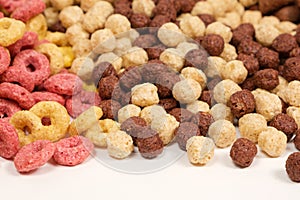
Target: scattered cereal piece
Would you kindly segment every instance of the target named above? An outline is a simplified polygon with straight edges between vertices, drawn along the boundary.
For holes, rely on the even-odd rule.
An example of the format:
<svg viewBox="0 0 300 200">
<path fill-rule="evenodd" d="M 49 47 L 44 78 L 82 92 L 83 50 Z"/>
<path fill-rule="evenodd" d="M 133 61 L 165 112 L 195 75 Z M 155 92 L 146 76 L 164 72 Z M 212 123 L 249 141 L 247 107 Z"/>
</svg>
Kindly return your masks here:
<svg viewBox="0 0 300 200">
<path fill-rule="evenodd" d="M 257 153 L 257 149 L 256 145 L 252 141 L 245 138 L 238 138 L 233 144 L 230 151 L 230 156 L 235 164 L 240 167 L 245 168 L 243 167 L 248 167 L 252 164 L 253 160 Z"/>
<path fill-rule="evenodd" d="M 290 179 L 295 182 L 300 182 L 300 167 L 299 163 L 300 159 L 300 152 L 293 152 L 295 153 L 290 154 L 287 160 L 286 159 L 286 163 L 285 168 L 286 166 L 286 171 Z"/>
<path fill-rule="evenodd" d="M 132 153 L 133 149 L 133 141 L 131 137 L 126 132 L 122 131 L 116 131 L 118 132 L 113 132 L 108 135 L 107 138 L 107 149 L 110 156 L 117 159 L 123 159 L 127 157 Z"/>
<path fill-rule="evenodd" d="M 209 137 L 211 137 L 216 145 L 217 147 L 224 148 L 229 146 L 235 141 L 236 137 L 236 131 L 234 125 L 230 122 L 226 120 L 218 120 L 214 122 L 213 122 L 209 128 L 208 133 Z"/>
</svg>

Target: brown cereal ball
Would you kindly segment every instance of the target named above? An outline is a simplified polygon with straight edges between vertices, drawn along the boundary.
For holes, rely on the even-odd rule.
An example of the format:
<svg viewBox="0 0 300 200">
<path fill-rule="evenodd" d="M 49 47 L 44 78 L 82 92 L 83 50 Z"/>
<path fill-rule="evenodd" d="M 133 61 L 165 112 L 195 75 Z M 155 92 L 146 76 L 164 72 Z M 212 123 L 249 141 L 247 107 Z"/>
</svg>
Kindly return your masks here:
<svg viewBox="0 0 300 200">
<path fill-rule="evenodd" d="M 282 113 L 276 115 L 272 120 L 269 125 L 274 127 L 279 130 L 285 133 L 287 137 L 287 142 L 289 142 L 298 128 L 298 126 L 296 122 L 293 118 L 286 114 Z"/>
<path fill-rule="evenodd" d="M 293 57 L 288 59 L 287 59 L 284 64 L 284 67 L 282 73 L 283 76 L 287 81 L 300 80 L 300 57 Z"/>
<path fill-rule="evenodd" d="M 166 74 L 164 73 L 168 72 L 169 68 L 168 66 L 162 63 L 150 63 L 152 62 L 145 64 L 140 68 L 140 71 L 143 81 L 153 83 L 155 83 L 158 76 L 158 75 L 162 74 Z"/>
<path fill-rule="evenodd" d="M 206 27 L 210 24 L 216 21 L 213 15 L 207 14 L 199 14 L 198 16 L 204 23 Z"/>
<path fill-rule="evenodd" d="M 127 0 L 115 0 L 114 3 L 114 13 L 116 14 L 120 14 L 125 16 L 129 19 L 133 12 L 131 8 L 131 2 Z"/>
<path fill-rule="evenodd" d="M 249 55 L 255 55 L 262 47 L 262 45 L 257 42 L 254 41 L 249 39 L 244 39 L 246 40 L 242 40 L 238 46 L 238 53 L 243 53 Z"/>
<path fill-rule="evenodd" d="M 121 74 L 119 74 L 120 86 L 126 91 L 130 90 L 130 89 L 136 85 L 140 84 L 142 81 L 142 77 L 140 71 L 141 70 L 137 67 L 129 67 Z"/>
<path fill-rule="evenodd" d="M 108 119 L 106 118 L 112 119 L 116 119 L 118 115 L 118 111 L 121 107 L 120 103 L 116 101 L 112 100 L 102 100 L 100 103 L 99 107 L 102 109 L 103 113 L 103 115 L 101 119 Z"/>
<path fill-rule="evenodd" d="M 208 130 L 210 126 L 214 121 L 214 119 L 212 115 L 210 113 L 206 112 L 201 112 L 201 111 L 195 114 L 194 123 L 196 123 L 198 126 L 200 130 L 200 132 L 202 136 L 206 136 L 208 132 Z"/>
<path fill-rule="evenodd" d="M 292 49 L 289 54 L 289 57 L 299 57 L 300 55 L 300 47 L 295 47 L 297 48 Z"/>
<path fill-rule="evenodd" d="M 132 28 L 137 28 L 148 27 L 149 23 L 150 25 L 151 20 L 148 16 L 142 13 L 133 13 L 130 18 L 130 21 Z"/>
<path fill-rule="evenodd" d="M 300 11 L 299 8 L 295 5 L 290 5 L 292 6 L 286 6 L 282 8 L 275 13 L 275 16 L 279 19 L 281 20 L 279 21 L 286 21 L 297 22 L 300 18 L 299 19 L 300 15 Z M 296 2 L 298 0 L 294 1 Z"/>
<path fill-rule="evenodd" d="M 236 92 L 233 94 L 232 94 L 228 103 L 228 105 L 231 109 L 232 114 L 236 117 L 239 118 L 246 114 L 251 113 L 255 110 L 255 100 L 253 94 L 248 90 L 243 90 Z"/>
<path fill-rule="evenodd" d="M 257 148 L 255 144 L 251 141 L 245 138 L 238 138 L 233 144 L 230 151 L 230 156 L 235 164 L 238 166 L 243 168 L 248 167 L 251 165 L 253 160 L 257 153 Z"/>
<path fill-rule="evenodd" d="M 238 46 L 242 41 L 247 39 L 252 40 L 255 34 L 255 30 L 253 25 L 250 23 L 244 23 L 242 24 L 241 24 L 236 28 L 233 30 L 233 34 L 231 42 L 234 46 Z"/>
<path fill-rule="evenodd" d="M 300 129 L 298 129 L 295 133 L 296 137 L 295 135 L 294 141 L 294 144 L 297 149 L 300 150 Z"/>
<path fill-rule="evenodd" d="M 162 25 L 171 21 L 169 17 L 165 15 L 155 15 L 155 16 L 152 20 L 149 25 L 151 27 L 161 27 Z M 154 29 L 150 31 L 155 31 L 153 32 L 157 31 Z"/>
<path fill-rule="evenodd" d="M 93 70 L 92 78 L 94 83 L 97 84 L 98 84 L 99 80 L 102 78 L 109 76 L 116 76 L 117 74 L 116 70 L 115 69 L 111 63 L 107 62 L 102 62 L 98 64 L 97 64 Z"/>
<path fill-rule="evenodd" d="M 147 48 L 146 51 L 148 55 L 149 59 L 159 59 L 160 56 L 162 52 L 166 50 L 166 48 L 163 44 L 159 44 L 157 45 L 150 47 L 152 48 Z"/>
<path fill-rule="evenodd" d="M 144 34 L 146 35 L 141 35 L 137 38 L 136 39 L 133 43 L 133 46 L 137 46 L 143 48 L 149 48 L 157 44 L 158 42 L 157 38 L 154 35 L 150 34 Z"/>
<path fill-rule="evenodd" d="M 285 164 L 286 170 L 286 171 L 290 179 L 295 182 L 300 182 L 300 152 L 295 152 L 291 154 L 290 154 L 287 160 L 286 161 L 286 166 Z"/>
<path fill-rule="evenodd" d="M 120 105 L 124 106 L 125 105 L 129 104 L 131 100 L 131 92 L 127 92 L 123 90 L 122 89 L 119 83 L 118 85 L 116 85 L 114 90 L 112 94 L 112 99 L 120 103 Z"/>
<path fill-rule="evenodd" d="M 199 129 L 197 125 L 193 123 L 189 122 L 183 122 L 185 123 L 181 123 L 177 129 L 175 131 L 176 142 L 177 142 L 180 148 L 181 149 L 185 151 L 186 151 L 186 144 L 188 139 L 194 136 L 200 136 L 201 134 Z"/>
<path fill-rule="evenodd" d="M 257 59 L 257 57 L 256 59 L 253 55 L 249 55 L 242 53 L 240 53 L 237 58 L 237 60 L 238 60 L 242 61 L 244 65 L 248 72 L 248 75 L 252 75 L 259 70 L 259 63 Z"/>
<path fill-rule="evenodd" d="M 145 127 L 147 127 L 147 123 L 143 118 L 134 116 L 129 118 L 122 123 L 120 128 L 121 128 L 122 131 L 124 131 L 131 136 L 135 145 L 136 145 L 136 140 L 140 132 L 144 131 Z"/>
<path fill-rule="evenodd" d="M 179 102 L 178 102 L 173 98 L 172 97 L 170 98 L 160 99 L 159 104 L 161 106 L 168 112 L 175 108 L 179 106 Z"/>
<path fill-rule="evenodd" d="M 209 56 L 207 52 L 203 49 L 192 49 L 194 50 L 190 50 L 185 56 L 186 61 L 185 62 L 185 66 L 188 66 L 197 68 L 203 70 L 206 68 L 207 68 L 208 62 L 208 56 Z"/>
<path fill-rule="evenodd" d="M 203 90 L 205 91 L 202 91 L 202 93 L 199 99 L 200 100 L 207 103 L 209 106 L 212 106 L 213 101 L 211 91 L 207 90 Z"/>
<path fill-rule="evenodd" d="M 256 54 L 256 56 L 259 62 L 260 66 L 260 67 L 267 68 L 278 68 L 280 62 L 279 58 L 279 54 L 276 52 L 265 47 L 263 48 L 261 48 Z"/>
<path fill-rule="evenodd" d="M 291 34 L 285 33 L 283 34 L 281 34 L 274 39 L 272 43 L 272 48 L 281 54 L 285 54 L 285 55 L 289 53 L 292 49 L 298 47 L 297 40 L 296 42 L 295 36 L 294 38 Z"/>
<path fill-rule="evenodd" d="M 179 7 L 181 12 L 183 13 L 187 13 L 191 12 L 196 2 L 194 1 L 196 0 L 177 0 L 177 1 L 175 0 L 174 2 L 178 2 L 178 7 Z"/>
<path fill-rule="evenodd" d="M 138 149 L 141 154 L 144 158 L 151 159 L 157 156 L 163 152 L 163 148 L 164 146 L 163 142 L 160 138 L 157 132 L 149 128 L 144 128 L 143 131 L 138 134 L 138 137 L 136 141 L 137 143 Z"/>
<path fill-rule="evenodd" d="M 195 117 L 194 113 L 191 112 L 186 109 L 182 108 L 175 108 L 173 109 L 168 113 L 173 116 L 174 116 L 179 123 L 188 122 L 192 122 L 190 121 L 194 120 L 194 115 Z"/>
<path fill-rule="evenodd" d="M 175 21 L 177 16 L 177 11 L 174 5 L 171 1 L 172 0 L 162 0 L 164 1 L 159 1 L 157 5 L 156 6 L 153 11 L 154 15 L 163 15 L 169 18 L 170 20 Z"/>
<path fill-rule="evenodd" d="M 111 76 L 113 75 L 102 78 L 99 82 L 98 87 L 99 94 L 102 100 L 103 99 L 111 99 L 113 92 L 115 88 L 118 83 L 119 80 L 118 79 L 116 76 Z"/>
<path fill-rule="evenodd" d="M 242 90 L 243 89 L 246 89 L 250 91 L 252 91 L 256 89 L 255 80 L 253 76 L 252 77 L 248 77 L 241 85 Z"/>
<path fill-rule="evenodd" d="M 205 48 L 209 55 L 214 56 L 218 56 L 223 52 L 224 46 L 224 40 L 220 35 L 214 34 L 209 34 L 205 36 L 204 35 L 201 45 Z"/>
<path fill-rule="evenodd" d="M 279 85 L 279 82 L 278 71 L 273 69 L 263 69 L 265 70 L 260 70 L 255 73 L 254 75 L 255 83 L 256 87 L 261 88 L 267 90 L 271 90 L 275 88 Z"/>
<path fill-rule="evenodd" d="M 175 73 L 170 72 L 168 73 L 163 73 L 159 74 L 157 78 L 156 79 L 156 85 L 158 89 L 158 94 L 160 98 L 172 97 L 172 90 L 175 84 L 180 81 L 180 77 Z"/>
</svg>

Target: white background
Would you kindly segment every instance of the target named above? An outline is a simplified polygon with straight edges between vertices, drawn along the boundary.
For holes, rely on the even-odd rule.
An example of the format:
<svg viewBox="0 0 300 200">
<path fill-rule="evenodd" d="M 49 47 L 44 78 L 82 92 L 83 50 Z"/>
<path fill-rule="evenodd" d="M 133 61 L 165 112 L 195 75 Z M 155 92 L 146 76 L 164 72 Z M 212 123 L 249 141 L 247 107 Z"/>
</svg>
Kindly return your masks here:
<svg viewBox="0 0 300 200">
<path fill-rule="evenodd" d="M 137 175 L 121 173 L 104 166 L 95 159 L 91 157 L 81 165 L 74 167 L 69 167 L 57 166 L 51 162 L 31 174 L 21 175 L 16 171 L 12 162 L 0 158 L 0 200 L 28 199 L 32 200 L 77 199 L 100 199 L 137 199 L 141 200 L 176 199 L 222 199 L 237 199 L 241 200 L 252 199 L 300 199 L 300 183 L 295 183 L 290 181 L 285 171 L 285 163 L 286 159 L 290 153 L 296 151 L 292 143 L 288 145 L 286 153 L 281 158 L 269 158 L 259 150 L 255 160 L 249 168 L 241 169 L 235 166 L 232 162 L 229 156 L 229 152 L 230 148 L 222 149 L 216 149 L 214 158 L 205 166 L 194 166 L 189 163 L 186 154 L 169 167 L 154 173 L 149 174 Z M 132 159 L 133 165 L 136 160 Z"/>
</svg>

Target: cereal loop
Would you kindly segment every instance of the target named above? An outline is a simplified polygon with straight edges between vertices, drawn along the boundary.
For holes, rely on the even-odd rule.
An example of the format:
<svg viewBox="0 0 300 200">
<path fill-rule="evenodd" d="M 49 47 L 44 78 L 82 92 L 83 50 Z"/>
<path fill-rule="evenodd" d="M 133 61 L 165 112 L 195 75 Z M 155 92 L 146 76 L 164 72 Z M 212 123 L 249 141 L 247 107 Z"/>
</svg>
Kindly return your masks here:
<svg viewBox="0 0 300 200">
<path fill-rule="evenodd" d="M 8 159 L 13 157 L 18 151 L 20 147 L 20 145 L 17 133 L 13 126 L 9 123 L 6 121 L 0 120 L 0 157 L 2 157 Z"/>
<path fill-rule="evenodd" d="M 13 19 L 5 17 L 0 19 L 0 45 L 5 47 L 10 45 L 21 39 L 25 32 L 25 25 L 23 22 Z"/>
<path fill-rule="evenodd" d="M 0 46 L 0 74 L 1 74 L 7 70 L 11 60 L 10 58 L 10 54 L 9 53 L 4 47 Z"/>
<path fill-rule="evenodd" d="M 31 18 L 43 12 L 46 7 L 46 6 L 43 0 L 32 0 L 30 1 L 24 1 L 19 7 L 15 9 L 11 15 L 11 17 L 24 22 L 28 21 Z"/>
<path fill-rule="evenodd" d="M 18 105 L 18 104 L 14 102 L 9 100 L 3 99 L 0 98 L 0 119 L 3 118 L 7 117 L 11 117 L 13 114 L 21 110 L 21 109 Z"/>
</svg>

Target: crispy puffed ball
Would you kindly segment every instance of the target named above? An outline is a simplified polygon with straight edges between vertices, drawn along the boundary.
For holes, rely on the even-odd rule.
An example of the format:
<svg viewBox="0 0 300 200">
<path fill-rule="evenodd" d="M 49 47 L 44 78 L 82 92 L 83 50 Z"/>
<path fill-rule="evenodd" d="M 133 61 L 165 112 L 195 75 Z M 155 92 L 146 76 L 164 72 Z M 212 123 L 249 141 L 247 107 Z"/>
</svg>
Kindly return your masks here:
<svg viewBox="0 0 300 200">
<path fill-rule="evenodd" d="M 195 16 L 197 15 L 204 14 L 208 14 L 213 15 L 214 13 L 214 9 L 211 4 L 206 1 L 198 1 L 194 6 L 191 12 L 191 14 Z"/>
<path fill-rule="evenodd" d="M 241 117 L 238 122 L 238 126 L 241 136 L 241 137 L 246 138 L 250 140 L 255 143 L 257 143 L 259 134 L 263 131 L 267 129 L 267 122 L 265 118 L 261 115 L 256 113 L 250 113 Z"/>
<path fill-rule="evenodd" d="M 98 30 L 94 32 L 91 36 L 91 42 L 93 49 L 94 52 L 98 54 L 100 54 L 113 51 L 116 45 L 116 39 L 114 35 L 110 29 L 105 28 L 105 29 Z"/>
<path fill-rule="evenodd" d="M 149 83 L 145 83 L 134 86 L 131 90 L 131 99 L 132 103 L 138 106 L 144 107 L 153 105 L 159 103 L 159 99 L 157 91 L 158 91 L 157 87 L 153 84 Z"/>
<path fill-rule="evenodd" d="M 151 123 L 151 128 L 156 131 L 158 132 L 160 138 L 163 142 L 164 145 L 166 145 L 170 143 L 174 138 L 175 134 L 174 136 L 175 129 L 179 126 L 179 122 L 177 122 L 176 118 L 173 116 L 169 114 L 166 114 L 164 117 L 160 118 L 154 118 L 152 122 Z"/>
<path fill-rule="evenodd" d="M 196 113 L 201 111 L 202 112 L 209 112 L 210 110 L 209 106 L 206 102 L 197 100 L 193 102 L 186 105 L 186 109 L 196 114 Z"/>
<path fill-rule="evenodd" d="M 129 31 L 131 29 L 131 25 L 129 20 L 124 16 L 120 14 L 114 14 L 108 17 L 106 22 L 105 23 L 105 28 L 111 29 L 111 30 L 115 35 L 123 33 Z"/>
<path fill-rule="evenodd" d="M 207 2 L 211 4 L 214 10 L 214 16 L 216 17 L 220 17 L 224 16 L 227 11 L 229 11 L 233 10 L 237 2 L 237 0 L 207 0 Z"/>
<path fill-rule="evenodd" d="M 300 126 L 300 107 L 290 106 L 289 108 L 288 106 L 286 113 L 295 120 L 299 128 Z"/>
<path fill-rule="evenodd" d="M 92 51 L 92 45 L 90 40 L 85 38 L 82 38 L 76 42 L 73 46 L 72 48 L 76 58 L 78 57 L 89 56 Z"/>
<path fill-rule="evenodd" d="M 84 14 L 82 10 L 79 6 L 70 6 L 63 8 L 61 12 L 59 14 L 59 19 L 64 27 L 67 28 L 73 25 L 73 24 L 80 23 L 83 19 Z"/>
<path fill-rule="evenodd" d="M 224 60 L 228 62 L 233 60 L 237 59 L 237 55 L 238 57 L 236 50 L 236 49 L 233 45 L 226 43 L 224 44 L 224 48 L 221 54 L 220 53 L 220 57 L 224 59 Z"/>
<path fill-rule="evenodd" d="M 243 6 L 248 7 L 249 7 L 256 4 L 257 2 L 258 4 L 258 0 L 239 0 L 239 1 Z"/>
<path fill-rule="evenodd" d="M 191 103 L 195 101 L 201 96 L 202 90 L 202 89 L 199 83 L 196 81 L 192 79 L 185 79 L 176 83 L 173 88 L 172 93 L 175 99 L 181 103 L 186 104 Z"/>
<path fill-rule="evenodd" d="M 107 62 L 111 63 L 117 72 L 119 72 L 120 71 L 122 67 L 123 59 L 117 55 L 112 52 L 108 52 L 108 53 L 101 54 L 98 59 L 96 63 L 97 64 L 103 62 Z"/>
<path fill-rule="evenodd" d="M 251 92 L 254 96 L 256 105 L 256 112 L 264 116 L 267 121 L 269 121 L 273 119 L 276 115 L 282 112 L 282 104 L 280 98 L 276 95 L 269 92 L 265 90 L 259 88 Z"/>
<path fill-rule="evenodd" d="M 174 48 L 168 48 L 161 53 L 159 58 L 162 62 L 170 67 L 174 70 L 179 72 L 183 67 L 185 62 L 184 57 L 180 51 Z"/>
<path fill-rule="evenodd" d="M 58 10 L 61 10 L 66 7 L 69 6 L 73 5 L 74 1 L 75 0 L 50 0 L 50 2 L 52 6 L 53 7 Z"/>
<path fill-rule="evenodd" d="M 147 124 L 151 124 L 154 119 L 159 118 L 164 118 L 167 114 L 167 113 L 163 107 L 158 105 L 151 105 L 153 106 L 148 106 L 142 109 L 141 114 L 140 112 L 140 117 L 144 119 L 147 123 Z"/>
<path fill-rule="evenodd" d="M 197 164 L 204 165 L 208 163 L 213 157 L 214 155 L 214 151 L 215 145 L 212 139 L 202 136 L 194 136 L 187 140 L 186 148 L 189 161 L 193 164 Z"/>
<path fill-rule="evenodd" d="M 235 141 L 236 137 L 236 131 L 234 125 L 230 122 L 226 120 L 218 120 L 214 122 L 213 122 L 209 128 L 208 133 L 209 137 L 213 140 L 216 146 L 220 148 L 224 148 L 229 146 Z"/>
<path fill-rule="evenodd" d="M 56 23 L 57 23 L 58 19 L 59 21 L 58 15 L 59 17 L 59 11 L 57 10 L 53 7 L 47 7 L 44 11 L 43 13 L 45 16 L 48 27 L 50 27 Z"/>
<path fill-rule="evenodd" d="M 255 25 L 259 24 L 259 23 L 262 18 L 262 13 L 260 11 L 254 10 L 246 10 L 243 15 L 242 18 L 242 23 L 252 23 L 250 24 Z"/>
<path fill-rule="evenodd" d="M 285 91 L 285 99 L 289 105 L 293 106 L 300 107 L 300 81 L 294 80 L 296 81 L 291 81 L 287 86 L 287 87 Z"/>
<path fill-rule="evenodd" d="M 128 49 L 132 48 L 132 44 L 130 39 L 126 37 L 124 37 L 122 38 L 116 39 L 116 43 L 115 48 L 113 52 L 117 55 L 119 56 L 123 56 L 123 54 L 125 54 Z"/>
<path fill-rule="evenodd" d="M 281 76 L 280 75 L 278 76 L 279 80 L 279 84 L 272 90 L 270 91 L 275 94 L 285 101 L 286 103 L 285 95 L 285 91 L 288 86 L 289 82 Z"/>
<path fill-rule="evenodd" d="M 58 46 L 67 46 L 68 44 L 68 40 L 66 34 L 61 32 L 53 32 L 47 31 L 47 33 L 45 39 L 50 42 L 53 43 Z"/>
<path fill-rule="evenodd" d="M 258 145 L 265 153 L 271 157 L 278 157 L 282 155 L 285 152 L 287 143 L 287 136 L 281 131 L 280 131 L 273 127 L 267 127 L 267 129 L 261 132 L 258 137 Z"/>
<path fill-rule="evenodd" d="M 226 13 L 224 17 L 221 17 L 217 18 L 217 21 L 222 23 L 232 28 L 233 29 L 237 27 L 241 24 L 241 18 L 240 14 L 234 11 Z"/>
<path fill-rule="evenodd" d="M 231 111 L 230 107 L 227 106 L 221 103 L 218 103 L 213 106 L 209 112 L 213 117 L 215 121 L 219 120 L 223 120 L 224 119 L 233 123 L 234 119 L 234 117 Z"/>
<path fill-rule="evenodd" d="M 68 71 L 74 74 L 78 74 L 76 75 L 82 79 L 82 80 L 87 81 L 91 79 L 94 67 L 94 63 L 92 59 L 89 57 L 78 57 L 77 59 L 76 57 L 72 63 L 71 67 Z"/>
<path fill-rule="evenodd" d="M 193 79 L 199 83 L 202 89 L 206 88 L 207 78 L 205 74 L 202 70 L 192 67 L 185 67 L 185 68 L 181 70 L 181 75 L 186 79 Z"/>
<path fill-rule="evenodd" d="M 133 116 L 139 117 L 141 112 L 141 108 L 133 104 L 129 104 L 121 108 L 118 112 L 118 120 L 120 124 L 121 122 L 121 124 L 126 120 L 131 117 L 135 117 Z"/>
<path fill-rule="evenodd" d="M 203 36 L 205 32 L 205 25 L 201 19 L 197 16 L 192 16 L 188 17 L 185 17 L 181 20 L 179 24 L 180 28 L 184 34 L 191 38 L 200 37 L 198 36 Z"/>
<path fill-rule="evenodd" d="M 78 23 L 73 25 L 68 28 L 67 28 L 66 32 L 66 36 L 68 41 L 71 45 L 75 45 L 76 43 L 80 42 L 80 40 L 84 39 L 88 39 L 90 35 L 89 34 L 89 33 L 85 31 L 80 23 Z"/>
<path fill-rule="evenodd" d="M 151 0 L 133 0 L 132 5 L 132 11 L 135 13 L 141 13 L 147 15 L 149 17 L 153 16 L 152 15 L 153 10 L 155 7 L 155 5 L 153 1 Z"/>
<path fill-rule="evenodd" d="M 292 34 L 293 32 L 297 27 L 297 25 L 289 21 L 284 21 L 280 22 L 281 23 L 275 25 L 275 26 L 279 31 L 282 35 L 282 33 L 287 33 Z"/>
<path fill-rule="evenodd" d="M 133 141 L 130 135 L 123 131 L 116 131 L 118 132 L 113 132 L 107 135 L 107 146 L 108 154 L 112 157 L 118 159 L 123 159 L 129 156 L 132 152 L 134 148 L 133 143 Z"/>
<path fill-rule="evenodd" d="M 242 61 L 236 60 L 232 60 L 234 61 L 229 61 L 223 69 L 223 70 L 220 71 L 220 76 L 221 74 L 222 79 L 229 79 L 233 81 L 238 84 L 242 83 L 247 78 L 248 72 L 244 65 Z"/>
<path fill-rule="evenodd" d="M 245 7 L 239 2 L 237 3 L 236 4 L 232 11 L 235 11 L 236 12 L 242 17 L 245 11 Z"/>
<path fill-rule="evenodd" d="M 280 35 L 280 33 L 278 29 L 276 29 L 276 27 L 272 25 L 266 24 L 259 24 L 259 25 L 255 27 L 255 36 L 258 42 L 265 46 L 270 46 L 275 38 L 279 35 Z"/>
<path fill-rule="evenodd" d="M 82 10 L 86 12 L 87 11 L 92 7 L 93 7 L 96 2 L 101 1 L 103 0 L 77 0 L 80 1 L 80 6 L 82 9 Z"/>
<path fill-rule="evenodd" d="M 185 54 L 192 50 L 197 49 L 199 49 L 199 46 L 197 44 L 189 42 L 182 42 L 175 48 L 178 50 L 183 54 L 181 55 L 187 55 Z"/>
<path fill-rule="evenodd" d="M 220 76 L 220 71 L 224 69 L 222 68 L 225 68 L 227 61 L 222 58 L 218 56 L 209 56 L 208 59 L 208 66 L 205 70 L 205 72 L 206 76 L 211 78 L 216 76 Z"/>
<path fill-rule="evenodd" d="M 242 90 L 238 84 L 231 80 L 227 79 L 223 80 L 216 85 L 213 90 L 214 99 L 219 103 L 222 103 L 226 105 L 229 100 L 231 95 L 238 91 L 240 91 Z"/>
<path fill-rule="evenodd" d="M 206 35 L 211 34 L 215 34 L 219 35 L 223 38 L 225 43 L 229 43 L 232 37 L 232 34 L 231 29 L 222 23 L 220 22 L 214 22 L 210 24 L 209 24 L 206 29 L 205 33 Z"/>
<path fill-rule="evenodd" d="M 280 21 L 277 17 L 273 16 L 264 16 L 259 22 L 260 25 L 270 25 L 274 26 L 279 24 L 280 22 Z"/>
<path fill-rule="evenodd" d="M 133 47 L 129 49 L 128 49 L 126 53 L 122 56 L 122 61 L 123 59 L 122 65 L 126 68 L 132 66 L 137 66 L 142 65 L 148 62 L 148 57 L 147 53 L 143 48 L 137 47 Z"/>
<path fill-rule="evenodd" d="M 160 27 L 157 33 L 157 36 L 160 41 L 165 45 L 169 47 L 175 47 L 182 42 L 186 41 L 185 40 L 185 36 L 176 24 L 169 22 L 170 23 L 166 23 Z"/>
<path fill-rule="evenodd" d="M 117 39 L 124 38 L 126 38 L 130 39 L 131 43 L 133 43 L 140 35 L 138 31 L 134 29 L 130 29 L 129 31 L 121 33 L 122 34 L 115 35 Z"/>
</svg>

